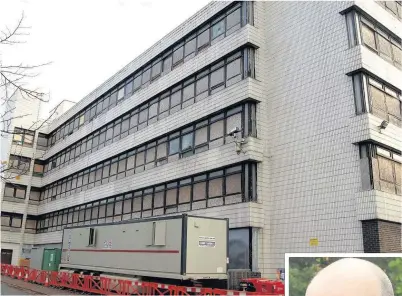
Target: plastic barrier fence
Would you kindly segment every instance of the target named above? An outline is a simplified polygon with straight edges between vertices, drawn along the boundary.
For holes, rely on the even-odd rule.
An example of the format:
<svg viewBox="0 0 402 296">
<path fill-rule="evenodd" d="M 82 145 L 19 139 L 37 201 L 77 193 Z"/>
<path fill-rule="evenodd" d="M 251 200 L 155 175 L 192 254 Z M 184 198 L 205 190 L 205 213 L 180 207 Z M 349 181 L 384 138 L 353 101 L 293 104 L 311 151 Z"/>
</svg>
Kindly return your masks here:
<svg viewBox="0 0 402 296">
<path fill-rule="evenodd" d="M 171 285 L 167 285 L 149 282 L 142 282 L 87 275 L 74 274 L 66 272 L 50 271 L 46 271 L 33 269 L 22 266 L 16 266 L 5 264 L 1 264 L 1 273 L 2 275 L 46 286 L 76 290 L 93 294 L 110 295 L 212 295 L 244 296 L 253 295 L 274 295 L 269 293 L 253 292 L 248 292 L 218 289 L 187 287 Z"/>
</svg>

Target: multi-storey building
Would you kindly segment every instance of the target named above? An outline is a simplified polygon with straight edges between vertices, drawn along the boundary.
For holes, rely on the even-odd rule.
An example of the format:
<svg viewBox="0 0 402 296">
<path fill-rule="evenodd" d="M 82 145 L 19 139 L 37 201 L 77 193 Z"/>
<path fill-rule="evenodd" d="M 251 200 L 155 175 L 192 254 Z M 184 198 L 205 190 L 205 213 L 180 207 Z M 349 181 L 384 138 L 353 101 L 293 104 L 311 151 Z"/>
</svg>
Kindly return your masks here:
<svg viewBox="0 0 402 296">
<path fill-rule="evenodd" d="M 60 246 L 62 229 L 67 226 L 96 224 L 182 212 L 230 219 L 230 267 L 260 271 L 263 276 L 272 276 L 278 268 L 284 268 L 284 252 L 401 252 L 401 104 L 402 74 L 401 67 L 402 7 L 400 2 L 355 1 L 326 2 L 212 2 L 149 49 L 51 123 L 45 131 L 13 137 L 12 145 L 23 151 L 19 156 L 9 155 L 10 161 L 31 163 L 28 174 L 5 184 L 2 205 L 2 247 L 20 254 L 20 244 Z M 236 140 L 228 134 L 239 129 Z M 31 155 L 37 159 L 20 159 Z M 15 264 L 19 255 L 12 257 Z"/>
</svg>

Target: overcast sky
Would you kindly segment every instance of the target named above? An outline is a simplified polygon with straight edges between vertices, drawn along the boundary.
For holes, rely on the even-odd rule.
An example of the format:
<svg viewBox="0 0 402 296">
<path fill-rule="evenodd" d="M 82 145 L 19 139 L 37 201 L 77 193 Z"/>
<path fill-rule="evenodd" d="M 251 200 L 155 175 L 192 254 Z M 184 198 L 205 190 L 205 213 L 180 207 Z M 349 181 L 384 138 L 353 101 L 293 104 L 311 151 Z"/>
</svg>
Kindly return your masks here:
<svg viewBox="0 0 402 296">
<path fill-rule="evenodd" d="M 35 78 L 35 86 L 40 87 L 50 94 L 51 100 L 47 107 L 46 113 L 61 100 L 66 99 L 77 102 L 140 54 L 208 3 L 208 0 L 77 0 L 0 0 L 0 30 L 6 26 L 13 28 L 23 12 L 26 17 L 24 26 L 30 26 L 29 35 L 19 37 L 24 43 L 1 49 L 0 56 L 4 64 L 14 64 L 18 63 L 35 64 L 52 62 L 52 64 L 41 69 L 39 78 Z"/>
</svg>

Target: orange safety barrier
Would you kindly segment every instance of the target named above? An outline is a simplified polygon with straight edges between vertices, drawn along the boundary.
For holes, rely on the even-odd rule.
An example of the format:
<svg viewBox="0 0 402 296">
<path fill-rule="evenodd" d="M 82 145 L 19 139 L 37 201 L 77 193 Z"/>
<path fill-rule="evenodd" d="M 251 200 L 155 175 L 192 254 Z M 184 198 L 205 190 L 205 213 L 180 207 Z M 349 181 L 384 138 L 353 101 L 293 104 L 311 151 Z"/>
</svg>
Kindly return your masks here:
<svg viewBox="0 0 402 296">
<path fill-rule="evenodd" d="M 134 281 L 87 275 L 83 275 L 65 272 L 38 270 L 26 267 L 1 264 L 1 274 L 7 276 L 34 283 L 57 288 L 63 288 L 75 290 L 93 294 L 112 295 L 187 295 L 234 296 L 269 295 L 274 295 L 267 293 L 237 291 L 220 289 L 176 286 L 157 283 Z M 285 296 L 283 295 L 275 295 L 278 296 Z"/>
</svg>

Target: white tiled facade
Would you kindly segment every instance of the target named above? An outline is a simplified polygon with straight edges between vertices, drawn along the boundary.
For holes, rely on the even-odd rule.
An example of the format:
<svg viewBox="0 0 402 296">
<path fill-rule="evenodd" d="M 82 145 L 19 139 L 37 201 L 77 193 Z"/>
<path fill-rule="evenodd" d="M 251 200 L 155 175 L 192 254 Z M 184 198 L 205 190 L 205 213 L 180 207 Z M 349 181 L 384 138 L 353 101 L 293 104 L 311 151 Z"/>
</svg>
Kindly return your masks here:
<svg viewBox="0 0 402 296">
<path fill-rule="evenodd" d="M 379 241 L 370 237 L 370 223 L 388 223 L 400 230 L 402 219 L 400 181 L 396 180 L 396 194 L 377 186 L 366 188 L 361 166 L 362 161 L 359 147 L 367 143 L 389 149 L 395 156 L 393 173 L 396 179 L 400 178 L 400 164 L 397 159 L 402 149 L 402 128 L 390 122 L 386 129 L 377 128 L 384 119 L 368 111 L 356 114 L 353 78 L 359 73 L 364 73 L 390 87 L 400 95 L 402 88 L 402 70 L 362 44 L 361 37 L 353 45 L 348 37 L 350 30 L 345 18 L 355 12 L 371 20 L 400 42 L 402 35 L 401 18 L 394 16 L 377 2 L 357 1 L 309 2 L 293 2 L 281 1 L 253 2 L 253 19 L 231 34 L 210 46 L 154 82 L 136 92 L 116 107 L 97 117 L 40 154 L 39 159 L 46 160 L 108 123 L 197 72 L 244 46 L 252 46 L 255 54 L 255 77 L 248 77 L 146 127 L 63 167 L 54 169 L 43 177 L 23 176 L 11 183 L 42 188 L 127 150 L 144 144 L 235 105 L 250 100 L 256 103 L 256 124 L 257 136 L 247 136 L 241 153 L 236 153 L 234 143 L 230 143 L 104 184 L 51 201 L 34 204 L 2 199 L 2 212 L 26 214 L 39 217 L 64 209 L 137 190 L 242 163 L 256 163 L 256 197 L 242 202 L 190 211 L 197 215 L 229 218 L 231 228 L 251 228 L 252 240 L 250 244 L 250 268 L 266 277 L 274 276 L 278 268 L 284 268 L 284 253 L 289 252 L 371 252 L 371 239 L 381 251 L 387 251 L 387 240 Z M 109 89 L 195 29 L 231 6 L 231 2 L 212 2 L 149 49 L 62 115 L 53 121 L 43 133 L 50 134 Z M 56 230 L 43 233 L 25 233 L 23 244 L 41 244 L 60 243 L 62 231 Z M 14 249 L 17 254 L 21 238 L 16 232 L 2 230 L 2 248 Z M 12 145 L 21 155 L 29 157 L 36 149 Z M 318 239 L 318 246 L 309 245 L 312 238 Z M 14 255 L 13 264 L 18 261 Z"/>
</svg>

